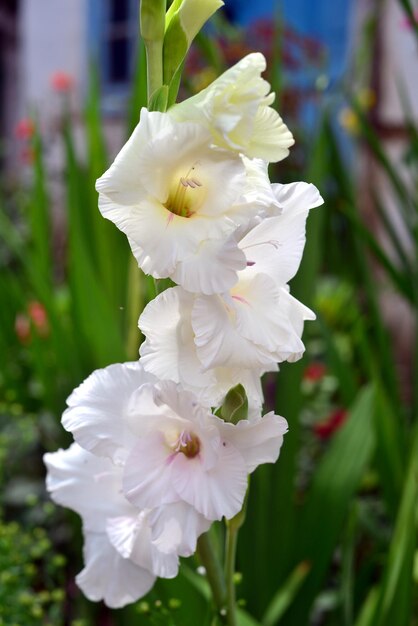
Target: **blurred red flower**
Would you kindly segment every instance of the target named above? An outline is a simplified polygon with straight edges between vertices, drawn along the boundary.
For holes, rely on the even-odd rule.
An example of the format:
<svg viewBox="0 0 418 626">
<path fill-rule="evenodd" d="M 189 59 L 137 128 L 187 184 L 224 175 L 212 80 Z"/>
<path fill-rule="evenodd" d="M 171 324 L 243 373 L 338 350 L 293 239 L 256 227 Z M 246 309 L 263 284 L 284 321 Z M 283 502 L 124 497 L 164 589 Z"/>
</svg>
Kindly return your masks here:
<svg viewBox="0 0 418 626">
<path fill-rule="evenodd" d="M 308 381 L 315 382 L 321 380 L 326 373 L 327 369 L 325 365 L 319 362 L 313 362 L 306 367 L 303 374 L 303 379 Z"/>
<path fill-rule="evenodd" d="M 346 409 L 342 408 L 338 408 L 331 413 L 326 419 L 318 423 L 313 426 L 313 430 L 316 436 L 322 440 L 326 440 L 330 438 L 344 423 L 347 417 L 347 413 Z"/>
</svg>

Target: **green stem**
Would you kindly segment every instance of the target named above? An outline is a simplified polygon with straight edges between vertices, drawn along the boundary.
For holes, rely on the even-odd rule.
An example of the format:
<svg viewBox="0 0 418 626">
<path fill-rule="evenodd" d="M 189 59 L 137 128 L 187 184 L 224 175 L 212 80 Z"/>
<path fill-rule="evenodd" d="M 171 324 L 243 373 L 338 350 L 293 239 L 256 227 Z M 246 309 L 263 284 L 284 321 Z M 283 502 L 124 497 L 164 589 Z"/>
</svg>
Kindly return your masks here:
<svg viewBox="0 0 418 626">
<path fill-rule="evenodd" d="M 226 532 L 225 565 L 226 595 L 227 621 L 228 626 L 237 626 L 235 587 L 234 577 L 235 573 L 236 549 L 237 549 L 238 533 L 245 520 L 248 497 L 248 488 L 246 495 L 241 511 L 231 519 L 226 521 L 227 534 Z"/>
<path fill-rule="evenodd" d="M 218 614 L 222 616 L 222 612 L 225 608 L 226 598 L 226 586 L 224 577 L 221 566 L 216 554 L 216 553 L 208 531 L 199 537 L 197 546 L 197 550 L 200 560 L 205 568 L 208 581 L 211 588 L 214 603 Z"/>
<path fill-rule="evenodd" d="M 143 304 L 141 289 L 141 275 L 135 258 L 131 256 L 129 261 L 128 278 L 127 305 L 127 323 L 128 331 L 126 339 L 126 354 L 128 359 L 136 360 L 138 357 L 139 342 L 140 334 L 138 328 L 138 320 Z"/>
<path fill-rule="evenodd" d="M 143 42 L 145 43 L 147 62 L 147 90 L 148 104 L 153 93 L 163 85 L 163 70 L 162 47 L 162 41 L 158 40 L 150 40 Z"/>
<path fill-rule="evenodd" d="M 236 551 L 239 527 L 234 524 L 233 519 L 227 521 L 226 542 L 225 574 L 226 584 L 226 596 L 227 622 L 229 626 L 237 626 L 236 612 L 235 584 L 234 579 L 235 569 Z"/>
</svg>

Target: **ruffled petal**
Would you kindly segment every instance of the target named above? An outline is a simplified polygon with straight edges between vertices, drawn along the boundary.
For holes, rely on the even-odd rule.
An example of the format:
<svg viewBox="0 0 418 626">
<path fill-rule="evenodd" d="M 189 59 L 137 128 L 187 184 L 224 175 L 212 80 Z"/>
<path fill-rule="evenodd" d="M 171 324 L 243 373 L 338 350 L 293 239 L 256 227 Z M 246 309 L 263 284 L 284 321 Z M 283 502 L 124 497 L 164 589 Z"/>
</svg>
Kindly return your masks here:
<svg viewBox="0 0 418 626">
<path fill-rule="evenodd" d="M 174 552 L 179 555 L 185 557 L 191 556 L 196 550 L 196 544 L 198 537 L 209 529 L 211 522 L 201 515 L 191 506 L 183 502 L 179 502 L 171 504 L 153 509 L 149 514 L 149 519 L 152 531 L 152 536 L 154 544 L 164 553 L 170 553 Z"/>
<path fill-rule="evenodd" d="M 46 453 L 43 458 L 47 469 L 46 486 L 54 502 L 73 510 L 82 516 L 85 529 L 89 531 L 101 532 L 105 529 L 107 517 L 111 515 L 128 515 L 134 511 L 132 505 L 121 495 L 122 477 L 122 468 L 114 465 L 109 459 L 93 455 L 74 443 L 66 450 L 59 450 L 54 453 Z"/>
<path fill-rule="evenodd" d="M 307 214 L 307 210 L 305 214 L 300 213 L 284 222 L 282 216 L 267 219 L 257 226 L 244 237 L 239 244 L 246 255 L 249 265 L 245 271 L 247 276 L 263 273 L 268 275 L 279 284 L 284 285 L 293 278 L 299 267 L 305 243 L 305 225 Z"/>
<path fill-rule="evenodd" d="M 312 184 L 304 182 L 294 182 L 289 184 L 273 184 L 272 187 L 273 192 L 277 200 L 283 206 L 283 212 L 290 213 L 312 209 L 322 205 L 324 201 L 320 194 L 318 189 Z"/>
<path fill-rule="evenodd" d="M 138 566 L 146 569 L 158 577 L 171 578 L 177 576 L 179 564 L 177 554 L 160 551 L 152 540 L 150 523 L 147 513 L 143 512 L 138 515 L 129 517 L 115 517 L 108 519 L 106 529 L 109 540 L 122 557 L 128 558 Z"/>
<path fill-rule="evenodd" d="M 172 482 L 180 498 L 192 506 L 208 520 L 220 520 L 224 515 L 228 520 L 241 510 L 247 486 L 247 472 L 242 456 L 233 446 L 226 441 L 220 443 L 218 461 L 210 470 L 206 470 L 199 456 L 191 459 L 182 454 L 177 454 L 172 463 Z"/>
<path fill-rule="evenodd" d="M 250 142 L 247 148 L 247 155 L 254 158 L 261 158 L 271 162 L 281 161 L 288 156 L 290 147 L 295 143 L 293 136 L 280 116 L 272 107 L 261 105 L 258 109 L 254 122 L 254 127 Z"/>
<path fill-rule="evenodd" d="M 222 422 L 219 426 L 224 438 L 232 444 L 241 454 L 245 462 L 248 473 L 252 472 L 260 465 L 264 463 L 274 463 L 278 458 L 283 441 L 283 435 L 288 431 L 288 425 L 285 419 L 271 412 L 263 417 L 254 418 L 250 420 L 242 420 L 235 425 L 233 424 Z"/>
<path fill-rule="evenodd" d="M 245 255 L 238 247 L 234 237 L 226 239 L 206 239 L 191 253 L 184 257 L 177 265 L 171 277 L 176 282 L 188 291 L 202 293 L 207 295 L 225 292 L 238 281 L 237 271 L 246 268 L 246 260 Z"/>
<path fill-rule="evenodd" d="M 227 303 L 225 299 L 218 296 L 203 296 L 196 298 L 192 312 L 192 324 L 195 336 L 195 342 L 199 359 L 205 368 L 222 367 L 240 367 L 245 369 L 266 367 L 268 369 L 273 360 L 266 350 L 243 338 L 236 325 L 234 305 Z"/>
<path fill-rule="evenodd" d="M 136 565 L 128 559 L 124 559 L 111 544 L 106 533 L 95 533 L 87 532 L 85 535 L 84 554 L 85 568 L 76 576 L 76 582 L 87 598 L 93 601 L 103 600 L 109 608 L 120 608 L 141 598 L 151 589 L 155 581 L 156 577 L 148 571 Z"/>
<path fill-rule="evenodd" d="M 116 462 L 122 462 L 132 445 L 132 437 L 124 417 L 127 413 L 132 393 L 144 383 L 155 380 L 153 376 L 145 372 L 140 363 L 114 364 L 94 372 L 71 394 L 67 401 L 68 409 L 63 413 L 62 423 L 65 429 L 70 431 L 78 443 L 87 450 L 99 456 L 108 456 Z"/>
<path fill-rule="evenodd" d="M 139 319 L 138 326 L 146 337 L 140 348 L 141 361 L 145 369 L 161 379 L 168 379 L 178 383 L 187 378 L 193 386 L 195 377 L 200 380 L 199 370 L 201 366 L 197 358 L 195 351 L 193 331 L 191 325 L 191 310 L 194 300 L 193 296 L 178 286 L 167 290 L 160 294 L 146 306 Z"/>
<path fill-rule="evenodd" d="M 172 380 L 195 394 L 200 404 L 209 407 L 219 407 L 230 388 L 240 383 L 245 387 L 251 405 L 259 407 L 263 401 L 260 377 L 265 370 L 249 370 L 238 367 L 233 368 L 221 367 L 205 370 L 197 355 L 191 319 L 191 313 L 194 300 L 193 296 L 178 286 L 165 291 L 147 305 L 140 318 L 139 326 L 146 337 L 140 348 L 141 361 L 145 369 L 161 379 Z M 273 364 L 270 369 L 276 369 Z"/>
</svg>

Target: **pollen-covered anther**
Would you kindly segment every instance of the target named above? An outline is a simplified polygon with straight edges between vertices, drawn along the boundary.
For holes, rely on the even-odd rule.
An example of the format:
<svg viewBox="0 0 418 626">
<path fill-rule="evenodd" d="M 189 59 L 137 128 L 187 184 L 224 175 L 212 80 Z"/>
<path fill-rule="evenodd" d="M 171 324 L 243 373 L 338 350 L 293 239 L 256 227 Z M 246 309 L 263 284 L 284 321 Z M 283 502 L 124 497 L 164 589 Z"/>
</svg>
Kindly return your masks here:
<svg viewBox="0 0 418 626">
<path fill-rule="evenodd" d="M 186 431 L 182 431 L 178 438 L 178 439 L 174 448 L 175 452 L 179 452 L 183 453 L 186 457 L 190 458 L 194 458 L 199 454 L 200 450 L 200 440 L 194 433 L 190 433 Z"/>
</svg>

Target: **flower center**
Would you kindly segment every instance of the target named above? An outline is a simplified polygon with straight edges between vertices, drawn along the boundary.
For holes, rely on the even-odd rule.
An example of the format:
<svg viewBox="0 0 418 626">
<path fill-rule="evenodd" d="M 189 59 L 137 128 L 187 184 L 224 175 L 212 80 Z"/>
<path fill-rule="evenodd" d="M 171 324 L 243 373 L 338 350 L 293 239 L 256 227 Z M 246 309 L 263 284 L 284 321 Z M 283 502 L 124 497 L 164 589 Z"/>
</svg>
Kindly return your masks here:
<svg viewBox="0 0 418 626">
<path fill-rule="evenodd" d="M 203 184 L 194 174 L 195 166 L 192 166 L 185 176 L 175 177 L 177 183 L 170 188 L 169 196 L 164 206 L 172 213 L 181 217 L 189 218 L 194 214 L 201 204 L 203 197 Z"/>
<path fill-rule="evenodd" d="M 174 451 L 182 453 L 189 458 L 193 458 L 199 454 L 200 450 L 200 440 L 194 433 L 190 433 L 186 431 L 182 431 L 179 436 L 177 440 L 174 444 Z"/>
</svg>

